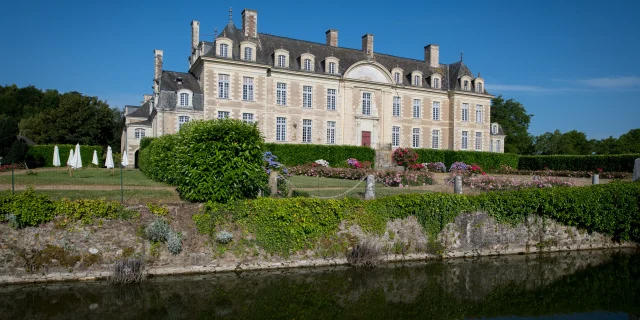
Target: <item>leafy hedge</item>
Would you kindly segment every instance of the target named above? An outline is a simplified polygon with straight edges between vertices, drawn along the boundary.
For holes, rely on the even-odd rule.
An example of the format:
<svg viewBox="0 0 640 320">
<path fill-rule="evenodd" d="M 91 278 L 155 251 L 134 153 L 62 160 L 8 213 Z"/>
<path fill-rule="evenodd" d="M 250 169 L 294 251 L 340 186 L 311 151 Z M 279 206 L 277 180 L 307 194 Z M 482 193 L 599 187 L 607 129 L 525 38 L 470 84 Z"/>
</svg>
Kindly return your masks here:
<svg viewBox="0 0 640 320">
<path fill-rule="evenodd" d="M 513 168 L 516 168 L 518 164 L 518 155 L 514 154 L 506 153 L 482 152 L 470 151 L 439 150 L 428 149 L 413 149 L 419 154 L 418 162 L 423 163 L 428 162 L 432 163 L 437 162 L 443 162 L 448 169 L 454 162 L 463 162 L 467 164 L 475 164 L 479 165 L 483 168 L 489 170 L 493 168 L 499 168 L 503 165 L 507 165 Z"/>
<path fill-rule="evenodd" d="M 541 170 L 545 169 L 558 170 L 589 171 L 595 171 L 597 167 L 607 172 L 633 172 L 634 162 L 635 158 L 640 158 L 640 154 L 624 154 L 622 155 L 565 155 L 531 156 L 520 156 L 518 163 L 518 169 L 525 170 Z"/>
<path fill-rule="evenodd" d="M 26 160 L 35 162 L 35 166 L 53 167 L 53 157 L 55 145 L 37 145 L 29 147 L 27 154 Z M 93 151 L 96 150 L 99 158 L 99 166 L 104 165 L 103 152 L 102 146 L 85 146 L 81 145 L 81 157 L 83 166 L 91 165 L 91 162 L 93 158 Z M 57 145 L 59 150 L 61 166 L 64 167 L 68 159 L 70 150 L 75 150 L 75 145 Z"/>
<path fill-rule="evenodd" d="M 264 141 L 256 125 L 249 124 L 233 119 L 219 119 L 206 121 L 195 121 L 183 126 L 177 134 L 165 135 L 153 140 L 141 152 L 139 158 L 139 168 L 151 179 L 176 185 L 182 198 L 191 201 L 212 201 L 224 203 L 247 198 L 255 198 L 267 182 L 267 176 L 263 166 Z"/>
<path fill-rule="evenodd" d="M 334 235 L 341 220 L 356 221 L 365 231 L 383 233 L 388 220 L 415 216 L 431 238 L 435 238 L 445 225 L 454 221 L 455 217 L 464 212 L 485 211 L 500 222 L 514 224 L 523 222 L 528 215 L 535 213 L 554 219 L 563 224 L 603 233 L 618 239 L 640 242 L 640 183 L 621 182 L 602 185 L 579 187 L 559 187 L 502 192 L 485 193 L 480 195 L 459 195 L 439 193 L 407 194 L 386 197 L 370 201 L 366 201 L 349 198 L 325 200 L 309 198 L 293 198 L 285 199 L 263 198 L 226 205 L 208 203 L 206 212 L 192 216 L 200 233 L 212 234 L 216 225 L 225 214 L 230 214 L 233 220 L 247 225 L 256 236 L 258 243 L 269 252 L 287 255 L 312 246 L 320 237 Z"/>
<path fill-rule="evenodd" d="M 278 157 L 278 161 L 287 166 L 292 166 L 308 164 L 316 160 L 323 159 L 328 161 L 333 168 L 351 158 L 355 158 L 362 162 L 363 161 L 375 162 L 375 150 L 368 147 L 338 145 L 332 146 L 327 145 L 305 144 L 279 144 L 269 143 L 265 145 L 266 150 L 271 152 Z"/>
<path fill-rule="evenodd" d="M 15 222 L 17 227 L 37 226 L 52 220 L 57 216 L 62 216 L 66 218 L 63 222 L 63 225 L 67 220 L 76 221 L 80 221 L 87 224 L 93 223 L 94 218 L 116 219 L 119 218 L 125 218 L 131 216 L 131 212 L 127 211 L 120 203 L 101 200 L 75 200 L 63 199 L 55 201 L 51 199 L 48 195 L 38 194 L 32 189 L 12 195 L 0 196 L 0 221 L 6 220 Z"/>
<path fill-rule="evenodd" d="M 151 143 L 155 138 L 151 137 L 143 137 L 140 142 L 140 145 L 139 150 L 142 150 L 149 146 Z"/>
</svg>

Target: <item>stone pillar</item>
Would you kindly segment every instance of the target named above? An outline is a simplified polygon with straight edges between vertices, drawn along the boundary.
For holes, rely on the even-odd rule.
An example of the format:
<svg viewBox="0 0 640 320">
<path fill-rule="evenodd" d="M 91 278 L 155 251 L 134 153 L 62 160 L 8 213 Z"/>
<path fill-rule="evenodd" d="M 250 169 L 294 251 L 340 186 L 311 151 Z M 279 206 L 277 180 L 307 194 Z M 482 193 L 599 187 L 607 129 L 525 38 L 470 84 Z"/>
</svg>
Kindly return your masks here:
<svg viewBox="0 0 640 320">
<path fill-rule="evenodd" d="M 599 183 L 599 174 L 593 174 L 592 177 L 592 185 L 600 184 Z"/>
<path fill-rule="evenodd" d="M 365 200 L 370 200 L 375 199 L 375 176 L 373 175 L 368 175 L 366 179 L 366 183 Z"/>
<path fill-rule="evenodd" d="M 278 172 L 274 170 L 273 169 L 270 173 L 269 178 L 269 187 L 271 192 L 271 196 L 276 196 L 277 194 L 278 174 Z"/>
<path fill-rule="evenodd" d="M 640 180 L 640 158 L 636 158 L 638 159 L 635 159 L 633 175 L 633 177 L 632 181 L 635 181 Z"/>
<path fill-rule="evenodd" d="M 458 175 L 459 176 L 455 176 L 454 185 L 454 193 L 457 194 L 462 194 L 462 177 Z"/>
</svg>

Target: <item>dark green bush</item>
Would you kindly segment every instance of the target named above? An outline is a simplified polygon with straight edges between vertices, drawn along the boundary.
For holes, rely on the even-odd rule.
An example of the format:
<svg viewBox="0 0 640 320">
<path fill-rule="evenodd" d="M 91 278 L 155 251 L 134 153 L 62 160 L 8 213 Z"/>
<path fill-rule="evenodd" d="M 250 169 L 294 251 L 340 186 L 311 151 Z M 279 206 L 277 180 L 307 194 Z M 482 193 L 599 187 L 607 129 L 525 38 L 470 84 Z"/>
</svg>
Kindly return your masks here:
<svg viewBox="0 0 640 320">
<path fill-rule="evenodd" d="M 640 154 L 624 154 L 622 155 L 555 155 L 533 156 L 520 156 L 518 163 L 518 169 L 525 170 L 545 170 L 543 169 L 558 170 L 585 171 L 594 171 L 599 168 L 606 172 L 633 172 L 634 162 L 635 158 L 640 158 Z"/>
<path fill-rule="evenodd" d="M 174 185 L 177 183 L 177 158 L 176 147 L 178 140 L 177 135 L 168 134 L 155 139 L 145 148 L 140 151 L 139 156 L 139 168 L 146 176 L 156 181 L 165 182 Z"/>
<path fill-rule="evenodd" d="M 151 143 L 155 138 L 149 137 L 143 137 L 140 142 L 140 145 L 139 150 L 142 150 L 149 146 Z"/>
<path fill-rule="evenodd" d="M 316 160 L 323 159 L 328 161 L 332 167 L 337 167 L 341 165 L 346 166 L 346 160 L 350 158 L 357 158 L 360 162 L 367 161 L 375 163 L 375 150 L 367 147 L 336 145 L 294 144 L 281 144 L 269 143 L 265 145 L 266 151 L 270 151 L 279 158 L 276 160 L 287 166 L 292 166 L 308 164 Z"/>
<path fill-rule="evenodd" d="M 233 220 L 246 224 L 256 236 L 258 243 L 269 252 L 287 255 L 315 244 L 319 237 L 333 235 L 337 230 L 341 220 L 356 221 L 365 231 L 383 233 L 388 220 L 415 216 L 430 237 L 434 237 L 462 212 L 485 211 L 502 223 L 514 224 L 523 222 L 528 215 L 537 214 L 553 219 L 565 225 L 574 226 L 609 235 L 614 239 L 640 241 L 640 183 L 621 182 L 609 184 L 581 187 L 556 187 L 540 189 L 529 189 L 507 192 L 494 192 L 473 196 L 436 193 L 396 195 L 369 201 L 347 198 L 336 200 L 322 200 L 310 198 L 292 198 L 286 199 L 264 198 L 227 205 L 209 203 L 207 213 L 194 215 L 193 219 L 200 233 L 211 234 L 211 228 L 221 216 L 230 213 Z"/>
<path fill-rule="evenodd" d="M 503 165 L 507 165 L 513 168 L 516 168 L 518 164 L 518 155 L 506 153 L 481 152 L 471 151 L 436 150 L 435 150 L 433 149 L 413 149 L 419 154 L 418 163 L 433 162 L 443 162 L 448 169 L 454 162 L 460 161 L 469 164 L 476 164 L 487 170 L 500 168 Z"/>
<path fill-rule="evenodd" d="M 53 167 L 53 154 L 55 145 L 36 145 L 30 147 L 27 153 L 26 160 L 29 162 L 33 162 L 36 166 Z M 85 146 L 81 145 L 81 155 L 82 163 L 84 167 L 91 165 L 94 150 L 96 150 L 99 158 L 99 166 L 104 166 L 103 149 L 101 146 Z M 64 167 L 68 159 L 70 150 L 75 150 L 75 145 L 57 145 L 59 150 L 61 166 Z"/>
</svg>

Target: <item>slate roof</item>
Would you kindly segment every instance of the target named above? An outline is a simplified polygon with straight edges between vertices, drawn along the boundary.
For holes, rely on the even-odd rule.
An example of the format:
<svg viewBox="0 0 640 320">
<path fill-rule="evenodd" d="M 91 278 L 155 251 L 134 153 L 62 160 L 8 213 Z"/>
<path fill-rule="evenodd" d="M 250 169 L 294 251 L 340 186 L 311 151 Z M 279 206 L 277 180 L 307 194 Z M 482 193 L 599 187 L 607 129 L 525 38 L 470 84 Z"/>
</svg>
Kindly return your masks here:
<svg viewBox="0 0 640 320">
<path fill-rule="evenodd" d="M 130 108 L 136 108 L 136 109 L 125 116 L 129 117 L 136 117 L 145 118 L 149 116 L 150 115 L 151 105 L 151 100 L 145 102 L 142 106 L 138 107 L 128 106 Z"/>
<path fill-rule="evenodd" d="M 343 74 L 350 66 L 359 61 L 368 60 L 368 56 L 362 50 L 342 47 L 334 47 L 321 43 L 295 39 L 263 33 L 259 33 L 256 39 L 245 37 L 242 30 L 236 28 L 231 20 L 216 38 L 224 37 L 228 38 L 236 44 L 246 40 L 255 42 L 258 49 L 256 53 L 256 62 L 260 64 L 274 66 L 274 53 L 276 49 L 283 49 L 289 52 L 289 70 L 301 70 L 300 56 L 304 53 L 309 53 L 315 56 L 314 73 L 325 74 L 324 59 L 331 56 L 339 58 L 339 68 L 338 73 Z M 374 53 L 373 61 L 378 62 L 390 71 L 397 67 L 403 69 L 404 76 L 403 83 L 407 85 L 411 83 L 411 73 L 416 70 L 422 72 L 425 79 L 436 73 L 442 75 L 442 90 L 460 90 L 459 79 L 463 74 L 475 79 L 468 67 L 461 61 L 451 64 L 441 64 L 436 68 L 431 67 L 425 61 L 378 53 Z M 220 58 L 216 56 L 215 50 L 211 50 L 214 44 L 210 42 L 205 42 L 205 52 L 204 56 Z M 231 50 L 233 59 L 240 60 L 240 45 L 234 45 Z M 423 81 L 423 87 L 430 87 L 430 81 Z"/>
<path fill-rule="evenodd" d="M 161 79 L 160 88 L 161 91 L 171 91 L 176 92 L 181 89 L 186 89 L 191 90 L 195 94 L 203 94 L 197 79 L 193 75 L 189 73 L 170 71 L 163 70 Z M 178 78 L 182 78 L 182 82 L 180 84 L 177 80 Z"/>
<path fill-rule="evenodd" d="M 498 130 L 496 134 L 494 134 L 492 131 L 491 135 L 501 135 L 505 135 L 505 133 L 501 125 L 497 123 L 491 123 L 492 127 L 493 125 L 497 125 L 498 126 Z"/>
</svg>

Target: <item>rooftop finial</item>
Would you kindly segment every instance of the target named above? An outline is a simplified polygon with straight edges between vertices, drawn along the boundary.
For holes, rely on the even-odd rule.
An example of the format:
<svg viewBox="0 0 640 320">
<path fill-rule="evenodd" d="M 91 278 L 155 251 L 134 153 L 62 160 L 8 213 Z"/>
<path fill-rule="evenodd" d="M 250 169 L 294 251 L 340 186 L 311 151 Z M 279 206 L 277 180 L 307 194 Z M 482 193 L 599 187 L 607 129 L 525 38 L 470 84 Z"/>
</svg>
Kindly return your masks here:
<svg viewBox="0 0 640 320">
<path fill-rule="evenodd" d="M 230 6 L 229 13 L 229 19 L 231 22 L 232 18 L 232 9 Z"/>
<path fill-rule="evenodd" d="M 463 51 L 461 51 L 460 56 L 460 61 L 463 61 Z"/>
<path fill-rule="evenodd" d="M 214 41 L 217 36 L 218 32 L 218 31 L 217 27 L 215 28 L 214 29 Z"/>
<path fill-rule="evenodd" d="M 482 73 L 478 72 L 478 78 L 481 78 L 481 74 Z"/>
</svg>

